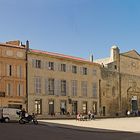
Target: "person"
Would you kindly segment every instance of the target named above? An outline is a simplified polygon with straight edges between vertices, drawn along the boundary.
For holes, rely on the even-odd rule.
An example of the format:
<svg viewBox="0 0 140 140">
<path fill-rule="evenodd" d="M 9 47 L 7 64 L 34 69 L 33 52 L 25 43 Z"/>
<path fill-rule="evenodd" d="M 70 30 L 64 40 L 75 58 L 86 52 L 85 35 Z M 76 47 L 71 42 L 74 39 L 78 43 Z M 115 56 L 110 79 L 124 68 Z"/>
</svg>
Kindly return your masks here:
<svg viewBox="0 0 140 140">
<path fill-rule="evenodd" d="M 91 113 L 91 120 L 95 119 L 95 117 L 94 113 Z"/>
<path fill-rule="evenodd" d="M 78 112 L 76 120 L 80 121 L 81 119 L 81 114 L 79 113 Z"/>
<path fill-rule="evenodd" d="M 128 109 L 127 114 L 128 118 L 130 115 L 130 111 Z"/>
<path fill-rule="evenodd" d="M 0 122 L 3 122 L 4 121 L 3 116 L 3 109 L 0 109 Z"/>
<path fill-rule="evenodd" d="M 88 118 L 91 119 L 91 111 L 89 109 L 88 114 Z"/>
<path fill-rule="evenodd" d="M 26 117 L 26 113 L 27 113 L 24 108 L 21 110 L 21 114 L 20 114 L 22 118 L 25 118 Z"/>
</svg>

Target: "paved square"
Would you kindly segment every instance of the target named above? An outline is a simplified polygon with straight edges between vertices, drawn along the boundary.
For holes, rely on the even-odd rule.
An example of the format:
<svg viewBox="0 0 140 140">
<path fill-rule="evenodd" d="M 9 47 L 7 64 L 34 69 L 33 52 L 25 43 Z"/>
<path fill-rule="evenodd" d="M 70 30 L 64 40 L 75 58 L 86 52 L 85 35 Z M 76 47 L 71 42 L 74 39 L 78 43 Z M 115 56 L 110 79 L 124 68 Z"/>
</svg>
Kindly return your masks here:
<svg viewBox="0 0 140 140">
<path fill-rule="evenodd" d="M 88 121 L 84 121 L 68 120 L 40 120 L 41 122 L 46 123 L 46 122 L 50 124 L 51 123 L 53 125 L 60 125 L 60 123 L 62 128 L 63 126 L 64 125 L 70 128 L 71 126 L 71 128 L 76 126 L 86 128 L 86 129 L 89 128 L 91 129 L 92 127 L 94 131 L 94 127 L 95 128 L 106 130 L 111 130 L 124 131 L 131 132 L 140 133 L 140 117 L 135 117 L 131 118 L 119 118 L 103 119 L 97 119 Z"/>
</svg>

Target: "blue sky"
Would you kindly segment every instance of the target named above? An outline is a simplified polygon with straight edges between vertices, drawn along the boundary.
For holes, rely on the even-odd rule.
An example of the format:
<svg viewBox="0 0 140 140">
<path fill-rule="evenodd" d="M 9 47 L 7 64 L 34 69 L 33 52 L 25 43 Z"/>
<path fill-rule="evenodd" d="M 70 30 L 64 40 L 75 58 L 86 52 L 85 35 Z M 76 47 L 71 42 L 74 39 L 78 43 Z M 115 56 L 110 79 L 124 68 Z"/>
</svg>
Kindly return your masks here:
<svg viewBox="0 0 140 140">
<path fill-rule="evenodd" d="M 52 52 L 56 52 L 69 55 L 78 56 L 84 58 L 88 58 L 90 53 L 93 53 L 95 59 L 109 56 L 111 46 L 115 44 L 119 46 L 121 52 L 123 52 L 134 49 L 140 53 L 140 0 L 0 0 L 0 42 L 5 42 L 9 40 L 20 40 L 24 43 L 26 40 L 30 40 L 30 47 L 35 49 L 44 50 Z"/>
</svg>

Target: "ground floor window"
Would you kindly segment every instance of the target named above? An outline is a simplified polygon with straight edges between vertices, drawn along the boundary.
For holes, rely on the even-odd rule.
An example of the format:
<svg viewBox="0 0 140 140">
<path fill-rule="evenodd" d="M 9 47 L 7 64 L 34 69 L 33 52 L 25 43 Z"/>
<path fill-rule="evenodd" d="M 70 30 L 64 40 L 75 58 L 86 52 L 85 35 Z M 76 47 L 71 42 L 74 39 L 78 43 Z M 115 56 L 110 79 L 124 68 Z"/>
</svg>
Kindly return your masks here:
<svg viewBox="0 0 140 140">
<path fill-rule="evenodd" d="M 84 114 L 87 114 L 87 101 L 84 101 L 82 105 L 82 109 Z"/>
<path fill-rule="evenodd" d="M 9 109 L 10 108 L 13 108 L 22 109 L 22 105 L 18 104 L 8 104 Z"/>
<path fill-rule="evenodd" d="M 54 100 L 49 100 L 49 115 L 54 115 Z"/>
<path fill-rule="evenodd" d="M 67 101 L 64 100 L 60 101 L 60 111 L 62 115 L 66 114 L 67 110 L 66 102 Z"/>
<path fill-rule="evenodd" d="M 41 114 L 42 112 L 42 100 L 41 99 L 39 100 L 35 100 L 35 114 Z"/>
</svg>

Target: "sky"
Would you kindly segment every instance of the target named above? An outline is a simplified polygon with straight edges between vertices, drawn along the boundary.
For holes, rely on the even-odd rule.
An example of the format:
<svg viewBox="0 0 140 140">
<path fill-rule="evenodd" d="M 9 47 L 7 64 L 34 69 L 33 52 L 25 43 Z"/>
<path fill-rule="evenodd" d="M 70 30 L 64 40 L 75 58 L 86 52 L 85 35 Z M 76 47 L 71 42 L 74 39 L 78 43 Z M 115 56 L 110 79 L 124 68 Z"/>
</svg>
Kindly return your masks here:
<svg viewBox="0 0 140 140">
<path fill-rule="evenodd" d="M 27 39 L 30 41 L 30 48 L 35 49 L 42 50 L 80 57 L 88 59 L 90 54 L 92 53 L 95 59 L 107 57 L 110 55 L 110 49 L 112 45 L 117 45 L 120 49 L 121 52 L 124 52 L 135 49 L 136 51 L 140 53 L 140 0 L 0 0 L 0 43 L 5 42 L 11 40 L 19 40 L 25 43 Z"/>
</svg>

